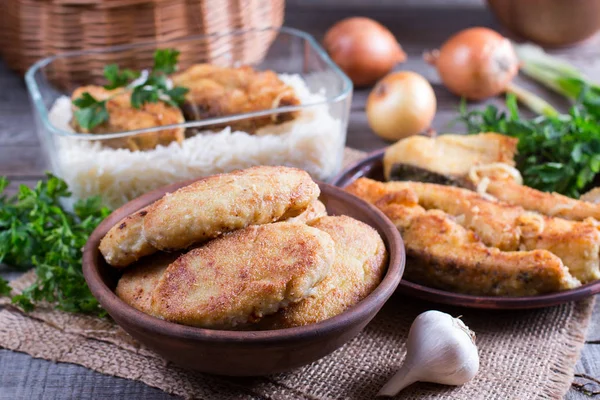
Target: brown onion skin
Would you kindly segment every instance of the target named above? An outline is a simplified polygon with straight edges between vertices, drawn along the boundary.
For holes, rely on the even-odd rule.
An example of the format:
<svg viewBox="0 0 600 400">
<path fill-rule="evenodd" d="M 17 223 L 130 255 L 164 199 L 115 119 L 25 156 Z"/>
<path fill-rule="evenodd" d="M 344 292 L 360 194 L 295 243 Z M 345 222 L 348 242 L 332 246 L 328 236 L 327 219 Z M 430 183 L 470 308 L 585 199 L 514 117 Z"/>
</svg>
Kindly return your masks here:
<svg viewBox="0 0 600 400">
<path fill-rule="evenodd" d="M 476 27 L 463 30 L 449 38 L 438 51 L 425 56 L 426 60 L 436 66 L 441 79 L 448 90 L 457 95 L 465 97 L 471 100 L 480 100 L 503 93 L 508 85 L 518 72 L 519 62 L 510 41 L 491 29 L 480 27 Z"/>
<path fill-rule="evenodd" d="M 366 106 L 366 112 L 369 125 L 374 132 L 383 139 L 394 141 L 426 131 L 430 126 L 436 112 L 437 102 L 433 89 L 427 80 L 419 74 L 409 71 L 401 71 L 389 74 L 377 83 L 369 95 Z"/>
<path fill-rule="evenodd" d="M 371 85 L 391 71 L 394 66 L 406 59 L 406 55 L 391 32 L 381 24 L 371 19 L 362 17 L 351 17 L 338 22 L 327 31 L 323 42 L 326 50 L 335 63 L 345 72 L 357 87 L 362 87 Z"/>
</svg>

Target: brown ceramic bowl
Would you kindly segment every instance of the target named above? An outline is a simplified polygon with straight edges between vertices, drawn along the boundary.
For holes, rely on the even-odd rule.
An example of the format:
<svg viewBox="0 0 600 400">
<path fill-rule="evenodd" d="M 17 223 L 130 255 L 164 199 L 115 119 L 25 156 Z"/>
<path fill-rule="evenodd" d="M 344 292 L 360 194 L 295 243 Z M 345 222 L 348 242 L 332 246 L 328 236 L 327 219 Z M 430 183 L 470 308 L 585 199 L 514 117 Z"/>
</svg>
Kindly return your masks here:
<svg viewBox="0 0 600 400">
<path fill-rule="evenodd" d="M 600 30 L 600 0 L 487 0 L 490 8 L 502 25 L 520 37 L 548 46 L 563 46 L 578 43 L 588 38 Z"/>
<path fill-rule="evenodd" d="M 600 293 L 600 280 L 570 290 L 542 295 L 523 297 L 480 296 L 456 293 L 430 287 L 403 279 L 398 286 L 398 291 L 403 294 L 428 301 L 471 308 L 490 309 L 530 309 L 547 307 L 578 300 Z M 364 177 L 384 182 L 383 163 L 384 148 L 371 153 L 362 160 L 349 167 L 334 178 L 332 183 L 343 188 L 359 178 Z M 409 257 L 407 263 L 411 262 Z"/>
<path fill-rule="evenodd" d="M 83 270 L 87 284 L 93 294 L 116 322 L 133 337 L 168 360 L 185 367 L 208 373 L 233 376 L 252 376 L 269 374 L 288 370 L 308 364 L 331 353 L 355 336 L 367 325 L 393 293 L 400 282 L 404 268 L 405 256 L 402 240 L 395 226 L 379 211 L 365 202 L 331 185 L 320 183 L 321 197 L 330 215 L 347 215 L 364 222 L 376 229 L 384 240 L 389 253 L 389 262 L 386 274 L 378 287 L 366 298 L 340 315 L 313 325 L 270 331 L 232 331 L 214 330 L 185 326 L 155 318 L 130 307 L 115 295 L 114 290 L 120 273 L 106 264 L 98 249 L 100 240 L 117 221 L 151 203 L 164 195 L 190 183 L 189 181 L 172 185 L 149 193 L 128 203 L 111 214 L 91 235 L 84 249 Z"/>
</svg>

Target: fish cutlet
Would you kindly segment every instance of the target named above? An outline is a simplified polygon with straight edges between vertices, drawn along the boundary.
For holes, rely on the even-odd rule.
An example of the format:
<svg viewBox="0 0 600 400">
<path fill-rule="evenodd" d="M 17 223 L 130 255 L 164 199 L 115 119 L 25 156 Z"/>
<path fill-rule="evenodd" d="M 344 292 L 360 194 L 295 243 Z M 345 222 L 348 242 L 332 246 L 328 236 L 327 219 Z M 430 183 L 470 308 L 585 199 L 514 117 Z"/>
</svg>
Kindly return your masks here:
<svg viewBox="0 0 600 400">
<path fill-rule="evenodd" d="M 185 122 L 184 117 L 180 109 L 162 102 L 156 102 L 144 103 L 140 108 L 136 108 L 131 105 L 132 91 L 120 89 L 108 90 L 100 86 L 89 85 L 78 88 L 72 94 L 73 101 L 81 97 L 84 93 L 88 93 L 99 101 L 106 101 L 106 108 L 109 116 L 108 121 L 99 125 L 88 131 L 79 125 L 76 118 L 72 119 L 71 124 L 75 131 L 83 133 L 92 133 L 99 134 L 114 133 L 177 124 Z M 159 145 L 165 146 L 173 142 L 181 143 L 185 139 L 184 128 L 177 127 L 158 131 L 143 133 L 127 137 L 103 140 L 102 144 L 115 148 L 127 148 L 132 151 L 153 149 Z"/>
<path fill-rule="evenodd" d="M 259 325 L 264 329 L 278 329 L 306 325 L 319 322 L 337 315 L 359 302 L 375 289 L 382 279 L 386 267 L 387 253 L 384 242 L 375 230 L 364 223 L 346 216 L 325 216 L 310 225 L 329 234 L 335 243 L 335 260 L 329 273 L 325 279 L 317 285 L 315 294 L 285 308 L 270 317 L 266 317 Z"/>
<path fill-rule="evenodd" d="M 160 253 L 152 257 L 146 258 L 137 262 L 136 264 L 125 270 L 118 282 L 115 292 L 124 302 L 142 312 L 152 315 L 151 301 L 153 292 L 162 276 L 169 265 L 179 257 L 180 253 Z"/>
<path fill-rule="evenodd" d="M 300 223 L 309 224 L 312 222 L 317 220 L 322 217 L 327 216 L 327 211 L 325 206 L 320 200 L 315 200 L 306 210 L 297 216 L 284 220 L 287 222 Z"/>
<path fill-rule="evenodd" d="M 101 240 L 99 248 L 105 259 L 108 264 L 115 267 L 125 267 L 133 263 L 142 257 L 159 251 L 147 241 L 143 235 L 143 223 L 148 207 L 142 209 L 124 218 L 114 225 Z"/>
<path fill-rule="evenodd" d="M 282 81 L 274 71 L 258 71 L 249 66 L 243 66 L 235 68 L 224 67 L 208 64 L 196 64 L 185 70 L 172 76 L 175 85 L 184 87 L 189 89 L 185 96 L 186 101 L 181 108 L 187 120 L 204 120 L 209 118 L 274 109 L 279 107 L 299 105 L 300 101 L 296 95 L 293 88 Z M 278 124 L 295 119 L 299 112 L 276 113 L 235 121 L 228 124 L 232 130 L 241 130 L 249 133 L 253 133 L 262 127 L 273 124 Z M 212 129 L 225 127 L 219 125 L 205 127 L 202 129 Z"/>
<path fill-rule="evenodd" d="M 411 261 L 407 263 L 405 275 L 408 279 L 442 289 L 471 294 L 505 296 L 522 296 L 535 295 L 569 289 L 580 286 L 580 282 L 572 276 L 559 257 L 544 248 L 528 251 L 504 251 L 496 247 L 488 247 L 474 232 L 457 223 L 457 218 L 440 210 L 426 210 L 420 203 L 420 199 L 417 193 L 409 187 L 390 186 L 365 178 L 360 178 L 347 187 L 347 191 L 375 205 L 393 222 L 402 234 L 407 253 Z"/>
<path fill-rule="evenodd" d="M 415 194 L 418 204 L 427 210 L 438 209 L 455 218 L 456 222 L 475 233 L 485 245 L 507 251 L 546 249 L 560 258 L 572 275 L 584 283 L 600 278 L 600 231 L 597 226 L 597 222 L 592 220 L 574 221 L 542 215 L 526 210 L 524 208 L 495 200 L 466 189 L 428 183 L 397 181 L 384 183 L 362 178 L 360 185 L 373 187 L 376 191 L 392 195 L 406 189 Z"/>
<path fill-rule="evenodd" d="M 169 251 L 186 248 L 193 244 L 202 242 L 216 237 L 222 234 L 252 225 L 259 225 L 287 219 L 299 215 L 320 195 L 319 186 L 313 181 L 308 173 L 299 169 L 286 167 L 259 166 L 226 174 L 216 175 L 202 179 L 165 196 L 150 206 L 144 219 L 143 234 L 147 241 L 156 248 Z"/>
<path fill-rule="evenodd" d="M 152 313 L 167 320 L 187 325 L 209 328 L 230 329 L 257 321 L 264 316 L 275 312 L 291 303 L 297 302 L 314 293 L 316 285 L 326 277 L 334 261 L 335 255 L 334 243 L 330 235 L 316 228 L 296 223 L 279 222 L 272 224 L 251 226 L 210 241 L 205 245 L 192 250 L 180 257 L 169 266 L 159 281 L 152 297 Z"/>
</svg>

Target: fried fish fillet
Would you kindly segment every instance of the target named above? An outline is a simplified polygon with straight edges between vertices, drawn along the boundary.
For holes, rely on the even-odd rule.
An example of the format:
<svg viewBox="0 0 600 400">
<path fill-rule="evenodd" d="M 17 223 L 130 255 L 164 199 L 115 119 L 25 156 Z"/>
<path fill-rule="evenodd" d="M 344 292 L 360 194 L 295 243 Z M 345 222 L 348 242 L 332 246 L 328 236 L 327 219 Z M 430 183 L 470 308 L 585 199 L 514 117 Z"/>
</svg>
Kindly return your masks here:
<svg viewBox="0 0 600 400">
<path fill-rule="evenodd" d="M 291 303 L 297 302 L 316 292 L 314 287 L 327 276 L 335 257 L 335 250 L 332 238 L 326 232 L 301 224 L 281 222 L 273 224 L 256 225 L 245 228 L 211 241 L 204 246 L 191 250 L 169 266 L 159 281 L 152 297 L 152 312 L 167 320 L 193 326 L 227 329 L 259 320 L 265 315 L 272 314 Z"/>
<path fill-rule="evenodd" d="M 410 280 L 448 290 L 477 295 L 512 296 L 528 296 L 554 292 L 574 288 L 580 285 L 579 281 L 571 276 L 568 270 L 557 256 L 546 250 L 518 251 L 507 252 L 485 246 L 473 233 L 455 222 L 446 214 L 438 210 L 429 210 L 416 217 L 403 232 L 403 238 L 407 247 L 407 253 L 410 257 L 407 262 L 406 277 Z"/>
<path fill-rule="evenodd" d="M 568 289 L 579 286 L 580 282 L 572 276 L 559 258 L 547 250 L 517 251 L 503 251 L 494 247 L 488 247 L 471 231 L 457 223 L 451 215 L 439 210 L 426 210 L 419 203 L 419 198 L 414 191 L 406 187 L 400 187 L 394 190 L 383 184 L 364 178 L 360 178 L 347 187 L 347 191 L 360 197 L 373 204 L 388 216 L 402 233 L 407 252 L 411 259 L 406 268 L 406 277 L 412 280 L 443 289 L 473 294 L 514 296 L 533 295 Z"/>
<path fill-rule="evenodd" d="M 584 220 L 590 217 L 600 221 L 600 204 L 596 204 L 592 202 L 570 198 L 561 194 L 544 192 L 521 184 L 513 180 L 490 175 L 482 175 L 472 182 L 477 185 L 485 178 L 485 192 L 499 200 L 513 205 L 517 205 L 529 210 L 538 212 L 545 215 L 558 217 L 573 220 Z"/>
<path fill-rule="evenodd" d="M 584 283 L 600 278 L 600 232 L 594 220 L 580 222 L 545 216 L 528 211 L 520 207 L 490 199 L 470 190 L 454 187 L 418 182 L 390 182 L 364 181 L 364 185 L 378 186 L 382 192 L 392 193 L 404 190 L 414 191 L 419 204 L 426 209 L 439 209 L 456 218 L 456 222 L 477 234 L 484 244 L 506 251 L 545 249 L 558 256 L 569 269 L 570 273 Z"/>
<path fill-rule="evenodd" d="M 264 224 L 296 216 L 303 212 L 320 194 L 319 187 L 306 172 L 296 168 L 260 166 L 225 174 L 216 175 L 202 179 L 165 196 L 149 207 L 143 222 L 143 235 L 151 245 L 161 250 L 173 250 L 186 248 L 193 244 L 208 240 L 224 233 L 256 224 Z"/>
<path fill-rule="evenodd" d="M 143 222 L 149 206 L 144 208 L 126 217 L 113 226 L 101 240 L 99 248 L 107 263 L 115 267 L 124 267 L 129 265 L 141 258 L 141 257 L 155 253 L 158 250 L 148 242 L 143 235 Z"/>
<path fill-rule="evenodd" d="M 482 133 L 477 135 L 457 135 L 447 134 L 431 138 L 423 136 L 413 136 L 399 141 L 387 149 L 384 155 L 384 176 L 389 180 L 392 174 L 392 167 L 399 164 L 421 168 L 437 174 L 452 178 L 466 175 L 472 166 L 500 162 L 514 165 L 513 157 L 516 153 L 517 139 L 494 133 Z"/>
<path fill-rule="evenodd" d="M 201 120 L 213 117 L 219 117 L 236 114 L 267 110 L 285 106 L 299 105 L 300 101 L 297 97 L 292 87 L 287 85 L 272 71 L 257 71 L 248 65 L 237 68 L 221 67 L 209 64 L 196 64 L 184 71 L 172 76 L 174 84 L 190 89 L 186 95 L 186 103 L 182 106 L 187 120 Z M 233 122 L 229 124 L 233 130 L 240 130 L 252 133 L 264 126 L 272 124 L 277 124 L 292 120 L 296 117 L 297 112 L 271 114 Z"/>
<path fill-rule="evenodd" d="M 337 315 L 360 301 L 375 289 L 380 282 L 385 271 L 387 256 L 385 245 L 378 233 L 371 227 L 361 222 L 346 216 L 327 216 L 320 219 L 310 225 L 329 234 L 335 243 L 335 260 L 327 277 L 316 286 L 317 293 L 285 308 L 260 322 L 261 328 L 270 329 L 278 329 L 306 325 L 319 322 Z"/>
<path fill-rule="evenodd" d="M 177 259 L 180 255 L 179 253 L 159 253 L 152 257 L 146 258 L 133 265 L 124 272 L 118 282 L 115 292 L 124 302 L 142 312 L 152 315 L 151 301 L 153 292 L 162 276 L 169 265 Z"/>
<path fill-rule="evenodd" d="M 322 217 L 327 216 L 327 211 L 325 206 L 320 200 L 314 200 L 306 210 L 297 216 L 284 220 L 287 222 L 310 224 L 312 222 L 317 220 Z"/>
<path fill-rule="evenodd" d="M 139 109 L 131 106 L 131 91 L 122 89 L 108 90 L 100 86 L 89 85 L 77 88 L 72 95 L 72 100 L 78 99 L 86 92 L 93 96 L 97 101 L 107 100 L 106 106 L 109 116 L 108 121 L 95 127 L 90 132 L 79 125 L 76 118 L 72 118 L 71 125 L 77 132 L 102 134 L 128 131 L 181 123 L 185 122 L 184 117 L 180 109 L 161 102 L 143 104 Z M 116 148 L 127 148 L 133 151 L 154 149 L 157 145 L 167 145 L 173 141 L 181 143 L 185 139 L 183 127 L 139 134 L 123 138 L 118 138 L 101 141 L 105 145 Z"/>
</svg>

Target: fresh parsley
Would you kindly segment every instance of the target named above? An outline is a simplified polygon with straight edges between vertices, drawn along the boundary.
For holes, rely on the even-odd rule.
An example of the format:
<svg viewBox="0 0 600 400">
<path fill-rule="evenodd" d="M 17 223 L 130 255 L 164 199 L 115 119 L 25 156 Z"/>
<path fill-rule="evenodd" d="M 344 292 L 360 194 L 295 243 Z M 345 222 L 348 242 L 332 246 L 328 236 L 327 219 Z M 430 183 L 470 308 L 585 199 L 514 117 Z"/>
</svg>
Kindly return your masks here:
<svg viewBox="0 0 600 400">
<path fill-rule="evenodd" d="M 74 114 L 77 121 L 80 126 L 88 131 L 108 120 L 109 116 L 106 106 L 107 100 L 100 101 L 95 98 L 88 92 L 84 92 L 80 98 L 73 100 L 73 104 L 79 108 L 75 110 Z"/>
<path fill-rule="evenodd" d="M 123 88 L 107 99 L 101 101 L 96 99 L 89 92 L 85 92 L 72 102 L 77 108 L 74 113 L 75 118 L 80 127 L 88 131 L 108 121 L 109 115 L 106 105 L 111 98 L 126 91 L 131 91 L 131 105 L 138 109 L 147 103 L 163 102 L 176 108 L 185 101 L 185 95 L 189 89 L 181 87 L 172 87 L 167 75 L 174 73 L 177 69 L 177 63 L 180 52 L 173 49 L 159 49 L 154 54 L 154 65 L 145 78 L 138 81 L 136 80 L 142 76 L 141 72 L 125 69 L 120 69 L 118 65 L 114 64 L 107 65 L 104 69 L 104 76 L 109 83 L 103 87 L 110 90 Z"/>
<path fill-rule="evenodd" d="M 507 112 L 491 105 L 483 110 L 467 111 L 465 103 L 462 103 L 460 120 L 465 124 L 469 133 L 496 132 L 518 138 L 518 154 L 516 158 L 517 167 L 523 175 L 524 184 L 543 191 L 556 192 L 576 198 L 590 187 L 600 170 L 600 103 L 596 103 L 598 98 L 583 91 L 579 101 L 567 113 L 556 116 L 539 116 L 528 119 L 520 117 L 516 99 L 513 95 L 507 95 L 506 104 Z"/>
<path fill-rule="evenodd" d="M 65 182 L 49 173 L 46 180 L 39 181 L 34 189 L 21 184 L 16 195 L 8 197 L 3 193 L 9 182 L 5 177 L 0 177 L 0 263 L 6 264 L 14 268 L 24 270 L 34 266 L 36 274 L 36 281 L 19 295 L 13 297 L 11 301 L 26 310 L 31 310 L 36 303 L 45 301 L 53 304 L 59 309 L 71 312 L 79 312 L 103 315 L 103 311 L 87 287 L 82 272 L 82 250 L 91 232 L 110 212 L 108 208 L 103 207 L 98 196 L 75 202 L 73 213 L 66 212 L 61 203 L 61 199 L 67 198 L 71 195 Z M 10 290 L 6 281 L 0 278 L 0 293 L 7 295 Z"/>
<path fill-rule="evenodd" d="M 111 64 L 104 67 L 104 75 L 109 83 L 103 88 L 110 90 L 126 86 L 132 81 L 136 79 L 140 76 L 140 72 L 129 69 L 125 69 L 121 70 L 117 64 Z"/>
</svg>

